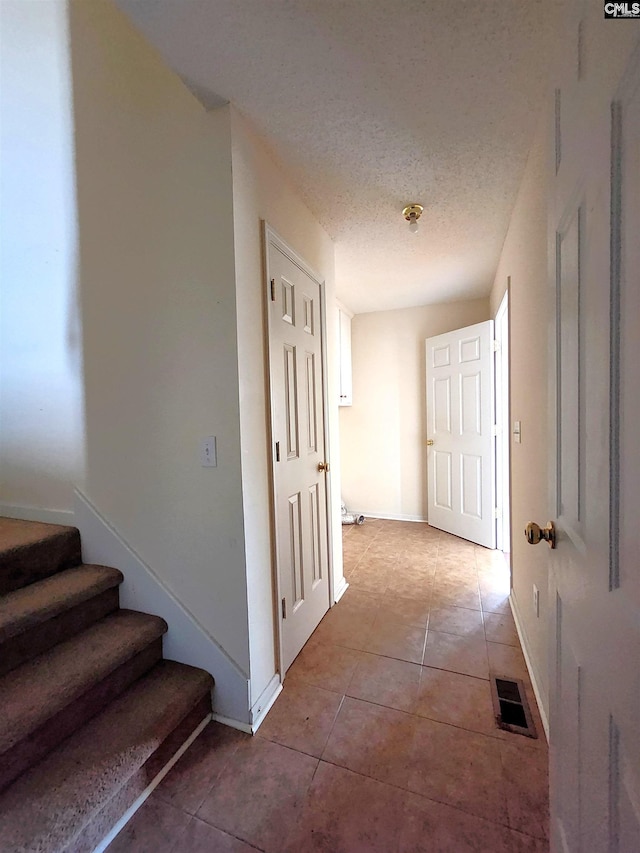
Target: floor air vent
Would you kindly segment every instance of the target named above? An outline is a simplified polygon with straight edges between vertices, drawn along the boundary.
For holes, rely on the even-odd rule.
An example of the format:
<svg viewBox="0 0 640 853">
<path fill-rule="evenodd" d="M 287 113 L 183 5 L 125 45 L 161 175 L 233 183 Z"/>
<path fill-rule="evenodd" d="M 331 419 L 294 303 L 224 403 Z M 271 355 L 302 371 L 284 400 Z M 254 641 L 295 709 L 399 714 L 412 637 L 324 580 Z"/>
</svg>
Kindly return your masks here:
<svg viewBox="0 0 640 853">
<path fill-rule="evenodd" d="M 490 680 L 494 711 L 497 727 L 533 738 L 537 738 L 537 734 L 530 710 L 523 682 L 519 679 L 491 675 Z"/>
</svg>

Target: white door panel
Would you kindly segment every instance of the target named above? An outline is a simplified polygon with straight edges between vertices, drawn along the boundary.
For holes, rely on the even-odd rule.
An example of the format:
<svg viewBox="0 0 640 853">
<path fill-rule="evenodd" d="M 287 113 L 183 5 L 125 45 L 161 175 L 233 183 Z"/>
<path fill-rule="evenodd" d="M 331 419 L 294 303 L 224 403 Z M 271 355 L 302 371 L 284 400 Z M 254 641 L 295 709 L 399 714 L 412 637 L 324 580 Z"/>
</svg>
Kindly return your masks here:
<svg viewBox="0 0 640 853">
<path fill-rule="evenodd" d="M 453 509 L 452 498 L 452 454 L 449 452 L 434 450 L 432 454 L 433 464 L 433 475 L 434 507 L 450 511 Z"/>
<path fill-rule="evenodd" d="M 281 663 L 283 676 L 329 607 L 328 532 L 326 473 L 319 471 L 318 464 L 325 461 L 321 286 L 287 252 L 286 247 L 267 230 L 267 262 L 269 277 L 269 360 L 273 454 L 273 470 L 278 610 L 280 629 Z"/>
<path fill-rule="evenodd" d="M 495 545 L 494 491 L 493 382 L 493 322 L 488 321 L 426 340 L 427 377 L 427 432 L 430 443 L 428 454 L 428 510 L 429 524 L 492 549 Z"/>
<path fill-rule="evenodd" d="M 432 410 L 433 422 L 432 433 L 441 437 L 446 434 L 450 436 L 452 419 L 451 410 L 451 377 L 447 376 L 443 378 L 434 378 L 433 382 L 434 404 Z"/>
<path fill-rule="evenodd" d="M 637 433 L 640 404 L 638 381 L 640 346 L 640 48 L 636 50 L 619 87 L 598 61 L 590 62 L 586 81 L 571 67 L 562 74 L 556 96 L 556 175 L 553 181 L 549 239 L 550 271 L 553 299 L 553 347 L 549 364 L 552 416 L 549 438 L 552 461 L 550 472 L 550 516 L 557 525 L 557 548 L 548 552 L 551 638 L 550 672 L 551 846 L 554 852 L 634 853 L 640 849 L 640 578 L 637 510 L 640 500 L 640 468 Z M 579 42 L 575 10 L 564 23 L 563 46 Z M 603 27 L 599 12 L 593 11 L 589 26 Z"/>
</svg>

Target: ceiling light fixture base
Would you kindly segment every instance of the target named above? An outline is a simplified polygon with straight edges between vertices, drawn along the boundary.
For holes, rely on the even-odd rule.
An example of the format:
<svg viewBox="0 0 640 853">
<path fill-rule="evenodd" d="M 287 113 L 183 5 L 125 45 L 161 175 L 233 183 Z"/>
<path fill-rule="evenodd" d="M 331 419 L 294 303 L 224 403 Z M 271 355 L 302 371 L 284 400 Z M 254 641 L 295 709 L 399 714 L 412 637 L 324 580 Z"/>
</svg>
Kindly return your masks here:
<svg viewBox="0 0 640 853">
<path fill-rule="evenodd" d="M 423 205 L 417 204 L 411 204 L 404 208 L 403 215 L 409 223 L 409 232 L 414 235 L 418 232 L 418 221 L 423 211 Z"/>
<path fill-rule="evenodd" d="M 402 213 L 405 219 L 410 222 L 413 220 L 418 220 L 423 212 L 423 206 L 419 204 L 410 204 L 403 209 Z"/>
</svg>

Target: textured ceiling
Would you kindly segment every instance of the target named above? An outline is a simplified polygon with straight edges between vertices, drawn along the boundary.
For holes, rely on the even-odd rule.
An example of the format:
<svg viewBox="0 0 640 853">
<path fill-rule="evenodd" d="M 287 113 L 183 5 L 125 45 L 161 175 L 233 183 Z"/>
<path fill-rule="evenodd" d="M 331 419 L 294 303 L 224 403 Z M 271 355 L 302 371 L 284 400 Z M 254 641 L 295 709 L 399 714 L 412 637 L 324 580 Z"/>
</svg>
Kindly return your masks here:
<svg viewBox="0 0 640 853">
<path fill-rule="evenodd" d="M 252 122 L 336 244 L 337 295 L 356 313 L 485 296 L 491 285 L 544 94 L 545 80 L 545 0 L 204 0 L 116 0 L 120 6 L 208 108 L 229 100 Z M 417 236 L 411 235 L 400 213 L 412 201 L 426 206 Z"/>
</svg>

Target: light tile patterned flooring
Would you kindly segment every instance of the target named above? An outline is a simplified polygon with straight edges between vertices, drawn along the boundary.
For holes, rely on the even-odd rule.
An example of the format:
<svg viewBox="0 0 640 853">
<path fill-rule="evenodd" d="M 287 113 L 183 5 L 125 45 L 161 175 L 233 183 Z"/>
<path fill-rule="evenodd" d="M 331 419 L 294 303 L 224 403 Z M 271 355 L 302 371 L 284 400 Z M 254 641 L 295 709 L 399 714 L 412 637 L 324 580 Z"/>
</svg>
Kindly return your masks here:
<svg viewBox="0 0 640 853">
<path fill-rule="evenodd" d="M 502 556 L 420 524 L 368 519 L 362 527 L 344 527 L 345 572 L 350 585 L 341 602 L 328 613 L 288 672 L 284 689 L 255 738 L 211 723 L 109 848 L 109 853 L 201 853 L 263 851 L 270 853 L 516 853 L 548 852 L 547 746 L 508 603 L 508 573 Z M 524 678 L 539 736 L 536 740 L 498 730 L 493 723 L 488 671 Z"/>
</svg>

